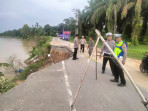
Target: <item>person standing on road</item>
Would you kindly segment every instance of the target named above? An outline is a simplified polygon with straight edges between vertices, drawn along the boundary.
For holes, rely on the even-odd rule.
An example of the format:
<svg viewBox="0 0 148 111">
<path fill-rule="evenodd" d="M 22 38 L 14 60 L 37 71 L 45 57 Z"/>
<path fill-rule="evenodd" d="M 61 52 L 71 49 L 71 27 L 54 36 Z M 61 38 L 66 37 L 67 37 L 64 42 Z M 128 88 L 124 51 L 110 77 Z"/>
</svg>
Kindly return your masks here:
<svg viewBox="0 0 148 111">
<path fill-rule="evenodd" d="M 90 37 L 89 40 L 88 48 L 89 58 L 91 55 L 93 50 L 94 44 L 94 40 L 93 42 L 92 37 Z"/>
<path fill-rule="evenodd" d="M 122 36 L 121 38 L 122 34 L 115 34 L 116 43 L 114 51 L 115 55 L 117 56 L 124 66 L 126 60 L 127 54 L 127 46 L 125 42 L 123 41 L 122 40 Z M 120 82 L 121 80 L 120 84 L 117 84 L 117 86 L 124 87 L 122 86 L 126 86 L 126 80 L 125 79 L 123 70 L 120 66 L 116 60 L 115 60 L 113 64 L 113 69 L 112 69 L 114 73 L 114 79 L 111 80 L 111 82 L 118 82 L 119 80 L 119 76 L 120 78 Z"/>
<path fill-rule="evenodd" d="M 100 57 L 101 59 L 102 53 L 104 57 L 103 58 L 102 72 L 103 75 L 105 72 L 106 64 L 109 59 L 110 66 L 111 68 L 113 63 L 111 56 L 112 58 L 112 55 L 108 49 L 105 45 L 104 43 L 101 48 Z M 114 50 L 115 42 L 116 41 L 112 40 L 112 33 L 109 32 L 105 35 L 107 36 L 107 40 L 105 42 L 109 45 L 112 50 Z M 111 69 L 112 73 L 114 74 L 112 70 L 112 67 Z"/>
<path fill-rule="evenodd" d="M 77 53 L 79 46 L 79 42 L 78 35 L 77 35 L 74 40 L 74 47 L 73 60 L 79 59 L 77 57 Z"/>
<path fill-rule="evenodd" d="M 83 35 L 82 38 L 80 41 L 80 43 L 81 47 L 80 52 L 83 52 L 84 53 L 86 41 Z"/>
</svg>

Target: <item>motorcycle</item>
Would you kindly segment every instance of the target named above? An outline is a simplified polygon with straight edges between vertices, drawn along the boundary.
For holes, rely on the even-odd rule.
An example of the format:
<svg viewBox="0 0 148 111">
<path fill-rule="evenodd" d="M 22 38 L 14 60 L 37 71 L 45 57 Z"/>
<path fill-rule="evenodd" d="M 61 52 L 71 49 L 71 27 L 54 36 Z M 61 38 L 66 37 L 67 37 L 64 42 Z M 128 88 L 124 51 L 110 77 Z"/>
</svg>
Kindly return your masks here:
<svg viewBox="0 0 148 111">
<path fill-rule="evenodd" d="M 148 73 L 148 55 L 145 55 L 142 60 L 141 64 L 140 65 L 140 71 L 143 73 Z"/>
</svg>

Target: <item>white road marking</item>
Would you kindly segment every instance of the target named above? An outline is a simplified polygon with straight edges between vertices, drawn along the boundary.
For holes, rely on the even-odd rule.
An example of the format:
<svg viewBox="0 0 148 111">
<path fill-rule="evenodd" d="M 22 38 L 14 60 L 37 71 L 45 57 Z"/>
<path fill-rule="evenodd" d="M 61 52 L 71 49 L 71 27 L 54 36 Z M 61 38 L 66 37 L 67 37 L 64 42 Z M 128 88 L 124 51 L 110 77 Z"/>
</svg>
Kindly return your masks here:
<svg viewBox="0 0 148 111">
<path fill-rule="evenodd" d="M 64 74 L 65 82 L 68 95 L 69 106 L 71 107 L 73 100 L 73 95 L 71 89 L 69 80 L 68 75 L 66 70 L 64 61 L 62 61 L 63 70 Z M 76 111 L 76 109 L 74 107 L 72 111 Z"/>
</svg>

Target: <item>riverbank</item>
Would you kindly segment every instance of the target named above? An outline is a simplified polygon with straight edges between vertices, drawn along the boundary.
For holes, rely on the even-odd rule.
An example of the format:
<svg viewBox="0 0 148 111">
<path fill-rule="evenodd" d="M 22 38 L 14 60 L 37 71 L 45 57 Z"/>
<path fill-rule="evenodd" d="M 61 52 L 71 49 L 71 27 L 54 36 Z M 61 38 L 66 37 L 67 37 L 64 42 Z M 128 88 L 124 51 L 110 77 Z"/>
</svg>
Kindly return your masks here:
<svg viewBox="0 0 148 111">
<path fill-rule="evenodd" d="M 1 81 L 0 79 L 0 92 L 3 93 L 8 90 L 6 90 L 5 91 L 6 87 L 4 87 L 4 84 L 12 84 L 16 85 L 22 83 L 22 81 L 24 81 L 30 73 L 32 73 L 36 71 L 38 71 L 39 68 L 42 67 L 43 64 L 47 59 L 48 58 L 47 55 L 50 51 L 50 42 L 52 39 L 52 37 L 46 36 L 47 37 L 43 36 L 45 37 L 40 37 L 37 42 L 36 44 L 32 39 L 28 40 L 25 40 L 8 37 L 4 38 L 4 36 L 1 40 L 1 42 L 5 40 L 9 40 L 5 43 L 10 43 L 13 44 L 13 48 L 17 43 L 17 46 L 19 46 L 23 47 L 22 50 L 26 50 L 24 52 L 20 53 L 15 52 L 16 56 L 12 56 L 8 58 L 10 59 L 6 62 L 8 63 L 1 63 L 0 66 L 0 71 L 3 75 L 0 77 Z M 23 59 L 25 60 L 20 60 L 17 56 L 19 54 L 28 54 L 27 58 Z M 32 63 L 27 63 L 26 60 L 29 61 L 33 61 Z M 38 59 L 39 58 L 38 62 L 33 60 Z M 14 51 L 14 48 L 13 50 L 10 51 Z M 9 46 L 11 44 L 7 45 Z M 6 50 L 9 51 L 9 50 L 10 49 Z M 1 91 L 2 88 L 2 90 L 5 90 Z M 42 56 L 42 60 L 41 58 Z M 30 47 L 31 46 L 33 47 Z M 24 62 L 25 61 L 25 64 Z"/>
</svg>

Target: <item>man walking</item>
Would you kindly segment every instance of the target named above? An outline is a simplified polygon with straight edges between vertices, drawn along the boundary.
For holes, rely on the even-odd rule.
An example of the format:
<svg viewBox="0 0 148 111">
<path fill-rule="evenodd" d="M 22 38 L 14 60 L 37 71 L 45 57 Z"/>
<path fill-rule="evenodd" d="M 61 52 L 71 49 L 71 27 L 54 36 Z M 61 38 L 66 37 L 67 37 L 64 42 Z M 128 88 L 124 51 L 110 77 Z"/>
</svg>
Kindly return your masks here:
<svg viewBox="0 0 148 111">
<path fill-rule="evenodd" d="M 74 40 L 74 47 L 73 60 L 79 59 L 77 57 L 77 51 L 79 47 L 79 44 L 78 35 L 77 35 Z"/>
<path fill-rule="evenodd" d="M 104 43 L 101 48 L 100 57 L 101 59 L 102 53 L 104 57 L 103 58 L 102 72 L 103 75 L 105 72 L 106 64 L 109 59 L 110 67 L 112 67 L 112 66 L 113 62 L 111 58 L 112 56 L 112 55 L 108 49 L 105 45 Z M 109 45 L 112 50 L 114 50 L 115 42 L 116 41 L 112 40 L 112 32 L 111 34 L 110 32 L 106 34 L 107 38 L 107 40 L 105 42 Z M 111 69 L 112 73 L 114 74 L 113 70 L 112 69 L 112 68 Z"/>
<path fill-rule="evenodd" d="M 84 53 L 86 41 L 83 35 L 81 41 L 80 39 L 81 48 L 80 52 L 83 52 Z"/>
<path fill-rule="evenodd" d="M 121 34 L 115 34 L 115 38 L 117 43 L 116 43 L 114 51 L 115 55 L 120 59 L 118 60 L 122 60 L 121 61 L 124 66 L 126 60 L 127 54 L 127 47 L 124 41 L 122 41 L 122 39 Z M 118 82 L 120 76 L 121 83 L 120 81 L 120 84 L 117 85 L 121 87 L 126 86 L 126 80 L 125 79 L 123 70 L 120 66 L 116 60 L 113 65 L 113 69 L 112 69 L 114 73 L 114 79 L 111 80 L 111 82 Z"/>
<path fill-rule="evenodd" d="M 89 40 L 88 48 L 89 58 L 91 55 L 93 50 L 94 44 L 94 40 L 93 42 L 92 37 L 90 37 Z"/>
</svg>

